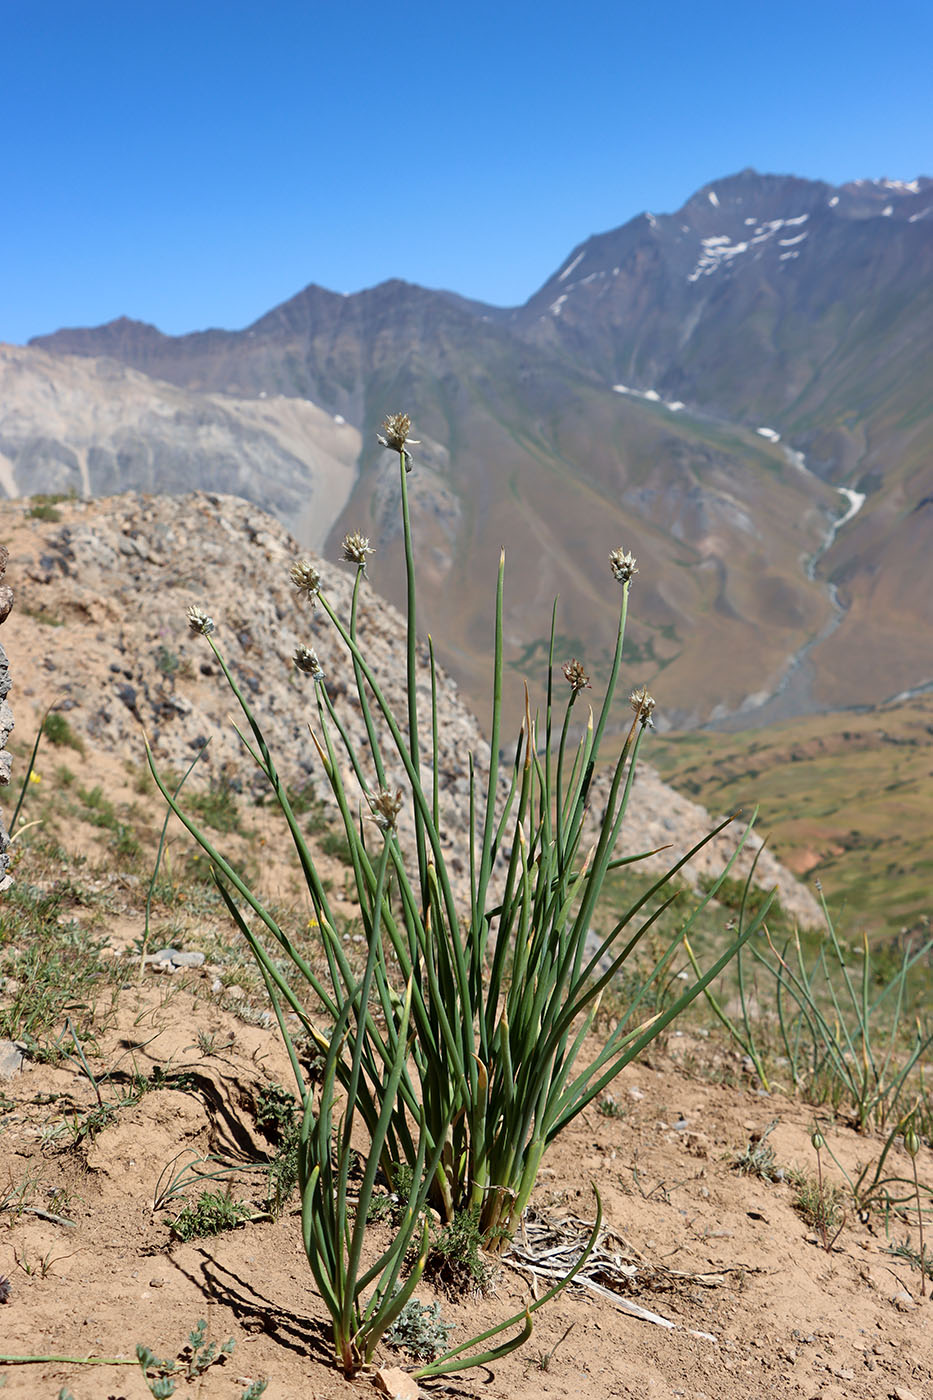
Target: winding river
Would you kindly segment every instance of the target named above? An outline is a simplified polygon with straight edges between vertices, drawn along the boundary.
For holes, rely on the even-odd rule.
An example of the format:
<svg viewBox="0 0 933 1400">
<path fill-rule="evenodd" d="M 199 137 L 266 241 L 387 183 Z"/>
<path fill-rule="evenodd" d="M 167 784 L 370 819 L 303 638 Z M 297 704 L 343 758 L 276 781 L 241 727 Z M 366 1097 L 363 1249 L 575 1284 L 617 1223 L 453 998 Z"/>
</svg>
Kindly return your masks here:
<svg viewBox="0 0 933 1400">
<path fill-rule="evenodd" d="M 826 580 L 825 586 L 833 614 L 820 630 L 787 659 L 781 676 L 775 688 L 750 694 L 737 709 L 712 719 L 700 728 L 722 732 L 731 732 L 788 718 L 822 708 L 813 700 L 811 671 L 806 664 L 811 651 L 828 638 L 838 628 L 846 613 L 836 585 Z M 865 503 L 866 495 L 847 487 L 837 489 L 845 504 L 845 509 L 828 524 L 817 550 L 804 561 L 807 579 L 815 580 L 818 567 L 843 528 L 853 520 Z M 815 478 L 802 453 L 785 445 L 783 449 L 789 461 L 801 472 Z M 773 441 L 779 441 L 778 434 L 767 428 L 760 433 Z"/>
</svg>

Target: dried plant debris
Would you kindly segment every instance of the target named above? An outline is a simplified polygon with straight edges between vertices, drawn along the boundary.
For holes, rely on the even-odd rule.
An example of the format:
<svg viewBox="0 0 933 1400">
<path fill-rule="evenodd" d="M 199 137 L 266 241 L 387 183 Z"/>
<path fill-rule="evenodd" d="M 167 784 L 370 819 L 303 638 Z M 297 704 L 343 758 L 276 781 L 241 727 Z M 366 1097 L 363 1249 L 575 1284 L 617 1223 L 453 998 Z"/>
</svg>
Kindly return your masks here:
<svg viewBox="0 0 933 1400">
<path fill-rule="evenodd" d="M 698 1286 L 712 1288 L 724 1285 L 730 1273 L 748 1273 L 747 1269 L 725 1269 L 707 1273 L 693 1273 L 675 1270 L 651 1261 L 610 1227 L 602 1231 L 585 1266 L 575 1277 L 573 1287 L 587 1290 L 611 1301 L 619 1308 L 646 1321 L 671 1329 L 680 1328 L 678 1324 L 632 1301 L 628 1295 L 649 1292 L 676 1292 Z M 502 1262 L 547 1286 L 567 1274 L 580 1257 L 593 1230 L 593 1223 L 571 1216 L 554 1221 L 528 1214 Z M 692 1335 L 710 1339 L 709 1333 L 685 1329 Z"/>
</svg>

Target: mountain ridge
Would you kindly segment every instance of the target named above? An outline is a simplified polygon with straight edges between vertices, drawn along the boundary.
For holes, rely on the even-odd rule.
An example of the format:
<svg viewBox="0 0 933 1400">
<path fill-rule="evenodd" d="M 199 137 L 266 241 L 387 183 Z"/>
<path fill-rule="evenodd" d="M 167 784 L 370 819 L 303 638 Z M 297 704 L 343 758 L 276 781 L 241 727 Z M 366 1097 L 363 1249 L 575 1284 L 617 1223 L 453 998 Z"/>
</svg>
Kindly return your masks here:
<svg viewBox="0 0 933 1400">
<path fill-rule="evenodd" d="M 609 610 L 578 565 L 585 551 L 625 544 L 646 559 L 632 637 L 647 682 L 665 685 L 669 720 L 683 727 L 754 710 L 779 693 L 790 712 L 874 702 L 931 679 L 921 664 L 933 651 L 933 567 L 924 557 L 924 502 L 933 489 L 933 179 L 829 184 L 747 171 L 706 184 L 672 215 L 646 214 L 579 244 L 521 308 L 499 308 L 395 279 L 345 297 L 312 283 L 240 331 L 209 330 L 175 338 L 128 319 L 38 338 L 30 346 L 56 354 L 107 354 L 191 393 L 308 399 L 362 434 L 353 490 L 328 527 L 331 550 L 346 529 L 363 528 L 380 547 L 383 589 L 400 602 L 405 582 L 392 542 L 392 491 L 375 437 L 383 414 L 403 408 L 416 423 L 418 487 L 413 495 L 429 592 L 423 618 L 475 704 L 484 696 L 487 659 L 481 586 L 506 542 L 513 560 L 505 631 L 515 659 L 544 644 L 535 622 L 556 588 L 562 595 L 567 646 L 587 649 L 604 633 Z M 860 507 L 836 533 L 840 486 Z M 864 668 L 866 646 L 879 664 Z"/>
</svg>

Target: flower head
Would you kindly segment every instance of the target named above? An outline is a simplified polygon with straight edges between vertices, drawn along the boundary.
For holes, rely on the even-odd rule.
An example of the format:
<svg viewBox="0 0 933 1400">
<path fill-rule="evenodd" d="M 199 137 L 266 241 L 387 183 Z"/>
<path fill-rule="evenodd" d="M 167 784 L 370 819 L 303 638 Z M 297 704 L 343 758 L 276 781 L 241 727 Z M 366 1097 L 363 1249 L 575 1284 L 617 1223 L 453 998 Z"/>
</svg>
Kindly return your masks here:
<svg viewBox="0 0 933 1400">
<path fill-rule="evenodd" d="M 322 681 L 324 677 L 324 671 L 314 650 L 303 645 L 298 645 L 293 655 L 293 662 L 296 668 L 303 673 L 311 675 L 315 681 Z"/>
<path fill-rule="evenodd" d="M 640 689 L 633 691 L 630 697 L 630 705 L 643 727 L 653 727 L 653 713 L 656 703 L 654 699 L 648 692 L 645 686 Z"/>
<path fill-rule="evenodd" d="M 382 433 L 377 435 L 377 439 L 382 446 L 399 454 L 406 471 L 411 471 L 411 455 L 407 449 L 407 444 L 419 445 L 419 440 L 410 439 L 411 420 L 408 414 L 396 413 L 385 416 L 382 425 Z"/>
<path fill-rule="evenodd" d="M 386 833 L 395 827 L 397 817 L 402 805 L 402 793 L 400 788 L 393 793 L 386 789 L 381 790 L 377 796 L 368 796 L 367 800 L 371 808 L 371 819 Z"/>
<path fill-rule="evenodd" d="M 187 610 L 186 615 L 190 630 L 194 633 L 210 637 L 215 628 L 214 620 L 195 605 L 191 605 Z"/>
<path fill-rule="evenodd" d="M 609 559 L 611 572 L 617 581 L 623 584 L 629 582 L 637 571 L 635 557 L 621 547 L 610 552 Z"/>
<path fill-rule="evenodd" d="M 590 686 L 590 679 L 582 664 L 574 658 L 562 665 L 562 671 L 574 694 L 581 690 Z"/>
<path fill-rule="evenodd" d="M 357 532 L 346 534 L 342 542 L 342 557 L 345 562 L 352 563 L 364 572 L 366 567 L 366 556 L 375 552 L 371 546 L 370 539 Z"/>
<path fill-rule="evenodd" d="M 306 595 L 313 605 L 314 600 L 319 592 L 321 577 L 318 570 L 309 558 L 303 557 L 295 562 L 291 567 L 290 574 L 292 581 L 298 590 Z"/>
</svg>

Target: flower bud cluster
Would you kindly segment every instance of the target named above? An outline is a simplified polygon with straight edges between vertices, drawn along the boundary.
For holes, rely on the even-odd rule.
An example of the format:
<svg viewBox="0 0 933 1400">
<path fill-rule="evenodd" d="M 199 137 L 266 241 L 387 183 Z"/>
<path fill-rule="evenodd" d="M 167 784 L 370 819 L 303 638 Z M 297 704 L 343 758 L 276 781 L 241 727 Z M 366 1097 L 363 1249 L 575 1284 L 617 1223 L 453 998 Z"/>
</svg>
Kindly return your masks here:
<svg viewBox="0 0 933 1400">
<path fill-rule="evenodd" d="M 656 703 L 654 699 L 648 692 L 645 686 L 632 692 L 630 696 L 630 705 L 643 727 L 653 727 L 653 713 Z"/>
<path fill-rule="evenodd" d="M 291 580 L 300 593 L 306 594 L 312 605 L 320 590 L 321 577 L 319 571 L 308 557 L 303 557 L 293 564 L 290 571 Z"/>
<path fill-rule="evenodd" d="M 368 801 L 371 808 L 371 818 L 385 833 L 395 828 L 397 816 L 402 806 L 402 791 L 398 787 L 394 793 L 388 790 L 382 790 L 375 796 L 368 796 Z"/>
<path fill-rule="evenodd" d="M 411 472 L 411 455 L 408 450 L 408 444 L 419 445 L 419 440 L 409 438 L 411 427 L 411 420 L 408 414 L 398 413 L 386 416 L 382 424 L 382 433 L 377 434 L 377 440 L 382 446 L 399 454 L 407 472 Z"/>
<path fill-rule="evenodd" d="M 342 542 L 342 558 L 345 562 L 352 563 L 364 571 L 366 567 L 366 556 L 375 552 L 371 546 L 369 538 L 358 532 L 346 534 Z"/>
<path fill-rule="evenodd" d="M 190 630 L 198 635 L 209 636 L 216 630 L 214 620 L 195 605 L 191 605 L 187 610 L 186 615 Z"/>
<path fill-rule="evenodd" d="M 324 678 L 324 672 L 316 653 L 314 650 L 303 645 L 298 645 L 293 655 L 293 663 L 298 670 L 312 676 L 313 680 L 321 682 Z"/>
<path fill-rule="evenodd" d="M 615 579 L 622 584 L 628 583 L 638 571 L 635 556 L 621 547 L 610 552 L 609 561 L 611 571 Z"/>
<path fill-rule="evenodd" d="M 591 685 L 590 679 L 582 664 L 574 658 L 562 665 L 562 671 L 574 694 Z"/>
</svg>

